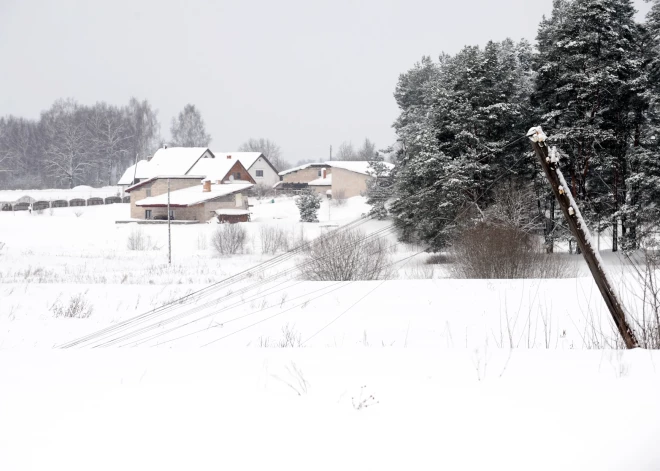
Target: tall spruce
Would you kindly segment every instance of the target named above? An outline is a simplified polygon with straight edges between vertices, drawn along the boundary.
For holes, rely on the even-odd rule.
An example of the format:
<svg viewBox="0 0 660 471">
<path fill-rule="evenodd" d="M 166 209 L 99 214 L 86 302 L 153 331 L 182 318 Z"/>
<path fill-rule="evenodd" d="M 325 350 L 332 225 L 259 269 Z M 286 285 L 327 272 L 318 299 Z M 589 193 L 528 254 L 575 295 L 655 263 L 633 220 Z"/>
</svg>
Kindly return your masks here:
<svg viewBox="0 0 660 471">
<path fill-rule="evenodd" d="M 632 199 L 628 188 L 630 173 L 629 152 L 635 131 L 640 125 L 641 114 L 635 111 L 644 108 L 644 76 L 641 46 L 643 38 L 642 30 L 634 20 L 634 8 L 629 0 L 576 0 L 572 2 L 556 0 L 551 18 L 542 22 L 538 36 L 537 80 L 534 101 L 542 113 L 542 123 L 554 141 L 565 151 L 568 158 L 563 162 L 573 195 L 583 203 L 583 213 L 592 221 L 606 221 L 613 231 L 612 248 L 617 250 L 619 236 L 617 221 L 623 220 L 624 232 L 631 227 L 623 204 Z"/>
<path fill-rule="evenodd" d="M 393 206 L 392 214 L 404 240 L 419 238 L 437 248 L 449 245 L 460 223 L 472 216 L 479 217 L 490 203 L 501 175 L 526 175 L 531 182 L 531 159 L 521 159 L 528 150 L 524 142 L 506 146 L 522 134 L 530 115 L 529 97 L 532 85 L 532 49 L 529 43 L 506 40 L 502 42 L 489 42 L 485 48 L 467 47 L 454 56 L 442 55 L 437 63 L 426 57 L 400 78 L 394 95 L 402 112 L 394 125 L 403 147 L 397 160 L 396 181 L 396 202 Z"/>
</svg>

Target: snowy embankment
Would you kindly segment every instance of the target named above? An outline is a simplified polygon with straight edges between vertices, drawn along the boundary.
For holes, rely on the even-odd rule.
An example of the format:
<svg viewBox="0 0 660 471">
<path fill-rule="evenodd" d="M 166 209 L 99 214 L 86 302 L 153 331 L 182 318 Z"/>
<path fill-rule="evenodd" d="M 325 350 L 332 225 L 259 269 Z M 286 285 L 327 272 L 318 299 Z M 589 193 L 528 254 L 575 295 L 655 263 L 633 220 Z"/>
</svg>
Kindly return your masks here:
<svg viewBox="0 0 660 471">
<path fill-rule="evenodd" d="M 445 267 L 426 265 L 419 247 L 400 246 L 392 233 L 384 233 L 396 265 L 393 279 L 341 283 L 301 281 L 294 275 L 269 281 L 269 277 L 296 266 L 289 258 L 240 282 L 208 288 L 212 284 L 273 257 L 261 251 L 262 228 L 279 227 L 296 241 L 308 240 L 369 210 L 362 198 L 352 198 L 343 206 L 321 206 L 320 224 L 299 224 L 297 209 L 290 198 L 255 201 L 244 254 L 215 257 L 210 241 L 216 225 L 172 226 L 173 267 L 167 267 L 166 226 L 116 225 L 113 221 L 126 218 L 129 205 L 55 209 L 51 214 L 0 214 L 0 338 L 0 470 L 251 469 L 270 467 L 293 469 L 613 469 L 659 470 L 660 394 L 660 356 L 657 352 L 609 350 L 617 341 L 607 311 L 592 280 L 585 276 L 556 280 L 450 280 Z M 627 306 L 634 311 L 639 300 L 629 268 L 611 265 Z M 63 344 L 106 328 L 114 329 L 78 345 L 134 348 L 52 350 Z M 127 250 L 127 240 L 138 229 L 151 250 Z M 201 289 L 205 295 L 154 313 L 155 308 Z M 86 318 L 57 317 L 77 300 Z M 367 233 L 385 229 L 387 222 L 372 221 L 359 226 Z"/>
<path fill-rule="evenodd" d="M 116 186 L 110 186 L 99 188 L 94 188 L 89 186 L 81 185 L 70 189 L 55 189 L 33 190 L 0 190 L 0 202 L 14 202 L 26 197 L 36 201 L 41 201 L 70 200 L 76 198 L 88 199 L 94 197 L 104 198 L 114 196 L 121 196 L 122 192 L 121 188 Z"/>
</svg>

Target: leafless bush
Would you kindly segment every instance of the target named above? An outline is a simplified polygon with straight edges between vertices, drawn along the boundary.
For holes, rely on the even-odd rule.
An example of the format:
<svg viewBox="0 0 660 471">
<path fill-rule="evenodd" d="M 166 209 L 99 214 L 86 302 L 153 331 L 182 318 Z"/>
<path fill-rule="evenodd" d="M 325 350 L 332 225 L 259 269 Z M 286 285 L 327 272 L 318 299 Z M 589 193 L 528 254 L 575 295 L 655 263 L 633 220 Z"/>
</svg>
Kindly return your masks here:
<svg viewBox="0 0 660 471">
<path fill-rule="evenodd" d="M 208 246 L 208 239 L 205 232 L 202 232 L 198 234 L 197 241 L 197 249 L 200 250 L 207 250 Z"/>
<path fill-rule="evenodd" d="M 235 254 L 243 251 L 244 249 L 247 237 L 247 232 L 245 228 L 238 223 L 234 224 L 220 224 L 211 238 L 211 244 L 218 254 L 223 255 Z"/>
<path fill-rule="evenodd" d="M 259 199 L 274 196 L 275 194 L 275 190 L 271 186 L 263 184 L 257 184 L 252 187 L 251 190 L 252 195 Z"/>
<path fill-rule="evenodd" d="M 154 250 L 158 250 L 158 248 L 152 241 L 150 236 L 145 235 L 141 228 L 137 227 L 132 229 L 127 240 L 127 247 L 129 250 L 142 251 Z"/>
<path fill-rule="evenodd" d="M 400 274 L 401 278 L 406 279 L 432 279 L 434 275 L 434 271 L 433 267 L 428 264 L 419 261 L 415 261 L 409 265 L 404 268 Z"/>
<path fill-rule="evenodd" d="M 452 261 L 449 255 L 445 253 L 435 253 L 431 255 L 426 259 L 426 263 L 432 265 L 448 264 Z"/>
<path fill-rule="evenodd" d="M 463 230 L 452 246 L 451 255 L 455 262 L 452 266 L 453 275 L 457 278 L 476 279 L 508 279 L 531 278 L 564 278 L 576 276 L 576 269 L 563 259 L 544 253 L 539 240 L 532 235 L 520 229 L 509 226 L 486 223 L 480 223 L 475 226 Z"/>
<path fill-rule="evenodd" d="M 52 306 L 50 310 L 52 311 L 55 317 L 74 318 L 84 319 L 90 317 L 93 312 L 93 306 L 85 299 L 85 293 L 79 293 L 79 294 L 72 296 L 67 303 L 61 303 L 58 298 Z"/>
<path fill-rule="evenodd" d="M 290 234 L 283 228 L 275 226 L 261 226 L 260 231 L 261 249 L 263 254 L 274 254 L 280 251 L 284 252 L 289 251 L 291 239 L 294 234 Z"/>
<path fill-rule="evenodd" d="M 336 206 L 341 206 L 345 205 L 347 200 L 345 195 L 345 191 L 343 190 L 335 190 L 332 194 L 332 198 L 331 203 Z"/>
<path fill-rule="evenodd" d="M 283 337 L 279 340 L 274 342 L 268 337 L 265 338 L 259 337 L 259 346 L 265 348 L 270 348 L 274 347 L 279 348 L 287 348 L 302 347 L 302 338 L 300 333 L 294 329 L 296 327 L 290 327 L 289 324 L 282 327 L 282 331 Z"/>
<path fill-rule="evenodd" d="M 83 215 L 83 211 L 78 209 L 79 210 L 74 210 L 73 213 L 77 219 L 78 218 Z"/>
<path fill-rule="evenodd" d="M 1 250 L 5 247 L 5 243 L 1 241 L 0 242 L 0 251 L 3 251 Z"/>
<path fill-rule="evenodd" d="M 308 280 L 325 281 L 371 280 L 388 278 L 391 274 L 389 267 L 389 251 L 386 241 L 379 239 L 366 239 L 363 233 L 359 231 L 338 229 L 314 241 L 309 245 L 299 266 L 303 278 Z"/>
<path fill-rule="evenodd" d="M 485 220 L 491 224 L 501 226 L 514 227 L 528 233 L 533 231 L 542 229 L 542 221 L 538 214 L 536 205 L 537 199 L 530 185 L 520 180 L 509 180 L 500 184 L 495 192 L 493 204 L 489 206 L 484 215 Z"/>
</svg>

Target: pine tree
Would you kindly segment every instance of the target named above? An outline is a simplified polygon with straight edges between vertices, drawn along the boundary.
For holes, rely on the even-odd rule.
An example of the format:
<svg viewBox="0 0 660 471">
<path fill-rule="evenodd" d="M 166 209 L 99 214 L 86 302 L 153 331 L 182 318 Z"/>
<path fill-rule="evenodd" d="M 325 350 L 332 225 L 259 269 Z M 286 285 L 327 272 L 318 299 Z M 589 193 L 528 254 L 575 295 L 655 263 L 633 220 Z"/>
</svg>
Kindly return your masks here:
<svg viewBox="0 0 660 471">
<path fill-rule="evenodd" d="M 607 219 L 613 230 L 613 250 L 618 246 L 617 219 L 626 217 L 620 211 L 623 203 L 629 199 L 627 181 L 629 175 L 628 152 L 636 124 L 634 108 L 643 106 L 642 58 L 640 54 L 641 30 L 633 20 L 634 10 L 629 0 L 576 0 L 570 3 L 559 0 L 554 2 L 553 17 L 542 22 L 538 35 L 539 53 L 537 64 L 538 79 L 535 99 L 543 114 L 542 122 L 550 136 L 569 156 L 564 165 L 573 195 L 583 203 L 583 214 L 592 219 Z"/>
<path fill-rule="evenodd" d="M 370 163 L 368 168 L 368 172 L 371 178 L 367 183 L 367 204 L 372 206 L 368 214 L 380 220 L 385 219 L 388 215 L 388 211 L 386 207 L 386 202 L 393 196 L 393 182 L 390 168 L 385 162 L 381 155 L 377 154 Z"/>
<path fill-rule="evenodd" d="M 296 204 L 300 213 L 300 222 L 318 222 L 318 218 L 317 214 L 320 207 L 321 198 L 318 194 L 311 192 L 304 192 L 296 198 Z"/>
<path fill-rule="evenodd" d="M 525 142 L 508 146 L 526 127 L 530 112 L 529 93 L 531 89 L 531 46 L 527 43 L 515 43 L 509 40 L 500 43 L 490 42 L 483 50 L 477 47 L 466 47 L 455 56 L 442 55 L 437 64 L 426 57 L 411 70 L 401 76 L 395 94 L 401 113 L 394 126 L 404 147 L 398 159 L 395 174 L 396 200 L 392 212 L 403 239 L 420 238 L 438 248 L 449 244 L 458 226 L 457 216 L 479 216 L 492 201 L 496 180 L 504 173 L 531 176 L 532 159 L 520 159 L 529 151 Z"/>
</svg>

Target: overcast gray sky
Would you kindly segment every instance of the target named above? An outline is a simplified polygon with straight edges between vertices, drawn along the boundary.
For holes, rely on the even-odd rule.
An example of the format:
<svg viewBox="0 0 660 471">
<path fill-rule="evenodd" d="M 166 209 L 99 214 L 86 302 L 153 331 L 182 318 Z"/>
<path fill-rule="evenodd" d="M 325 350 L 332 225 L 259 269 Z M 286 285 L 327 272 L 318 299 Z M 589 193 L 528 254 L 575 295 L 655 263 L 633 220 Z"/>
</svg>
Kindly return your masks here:
<svg viewBox="0 0 660 471">
<path fill-rule="evenodd" d="M 357 145 L 367 136 L 383 149 L 395 139 L 391 125 L 398 112 L 392 96 L 397 78 L 424 55 L 435 57 L 441 52 L 455 53 L 466 44 L 484 44 L 490 39 L 534 39 L 541 16 L 550 13 L 553 0 L 432 0 L 279 0 L 237 1 L 215 0 L 0 0 L 0 38 L 2 70 L 0 77 L 0 115 L 12 114 L 35 118 L 57 98 L 72 97 L 85 105 L 100 101 L 125 105 L 131 96 L 148 99 L 158 111 L 164 138 L 168 138 L 171 118 L 188 102 L 199 106 L 213 139 L 211 148 L 230 152 L 249 137 L 266 137 L 277 141 L 290 163 L 309 158 L 327 158 L 329 145 L 336 147 L 345 139 Z M 641 17 L 650 8 L 641 0 L 635 1 Z"/>
</svg>

